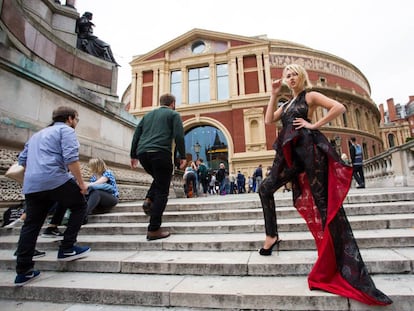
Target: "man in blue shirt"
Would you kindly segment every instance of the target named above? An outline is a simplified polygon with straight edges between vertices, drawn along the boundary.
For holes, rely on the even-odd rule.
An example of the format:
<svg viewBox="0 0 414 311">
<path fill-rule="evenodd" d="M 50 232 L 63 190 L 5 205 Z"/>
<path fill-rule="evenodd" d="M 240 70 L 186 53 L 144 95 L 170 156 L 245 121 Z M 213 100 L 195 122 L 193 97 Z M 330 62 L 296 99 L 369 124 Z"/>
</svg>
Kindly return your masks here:
<svg viewBox="0 0 414 311">
<path fill-rule="evenodd" d="M 21 286 L 39 276 L 40 272 L 34 269 L 33 255 L 38 235 L 51 207 L 57 202 L 60 208 L 71 210 L 70 218 L 58 251 L 58 261 L 69 261 L 84 257 L 91 251 L 89 247 L 75 246 L 78 234 L 84 218 L 87 206 L 84 195 L 87 191 L 87 187 L 82 178 L 79 160 L 79 143 L 75 133 L 75 128 L 79 121 L 77 110 L 62 106 L 54 110 L 52 117 L 53 121 L 51 125 L 34 134 L 26 143 L 18 159 L 19 164 L 25 167 L 25 173 L 22 190 L 25 196 L 27 217 L 21 230 L 16 253 L 17 257 L 15 286 Z"/>
</svg>

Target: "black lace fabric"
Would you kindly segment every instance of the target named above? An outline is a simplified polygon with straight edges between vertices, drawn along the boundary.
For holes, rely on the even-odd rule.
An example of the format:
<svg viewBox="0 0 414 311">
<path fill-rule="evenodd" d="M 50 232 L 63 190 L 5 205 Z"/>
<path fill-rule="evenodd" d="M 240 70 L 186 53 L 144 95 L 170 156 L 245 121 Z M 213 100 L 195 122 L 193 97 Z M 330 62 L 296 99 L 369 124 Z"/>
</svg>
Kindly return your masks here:
<svg viewBox="0 0 414 311">
<path fill-rule="evenodd" d="M 288 182 L 292 184 L 294 206 L 305 220 L 314 238 L 318 251 L 318 259 L 308 277 L 309 287 L 313 289 L 320 289 L 357 300 L 372 305 L 386 305 L 392 303 L 392 300 L 376 288 L 363 261 L 356 241 L 342 205 L 350 187 L 352 176 L 352 168 L 341 161 L 339 156 L 327 139 L 319 130 L 300 129 L 296 130 L 293 125 L 293 119 L 298 118 L 308 119 L 308 106 L 305 99 L 306 94 L 304 90 L 292 103 L 285 104 L 282 119 L 283 127 L 274 145 L 276 153 L 272 168 L 271 174 L 263 180 L 259 192 L 264 214 L 266 235 L 274 237 L 278 235 L 274 196 L 274 192 Z"/>
</svg>

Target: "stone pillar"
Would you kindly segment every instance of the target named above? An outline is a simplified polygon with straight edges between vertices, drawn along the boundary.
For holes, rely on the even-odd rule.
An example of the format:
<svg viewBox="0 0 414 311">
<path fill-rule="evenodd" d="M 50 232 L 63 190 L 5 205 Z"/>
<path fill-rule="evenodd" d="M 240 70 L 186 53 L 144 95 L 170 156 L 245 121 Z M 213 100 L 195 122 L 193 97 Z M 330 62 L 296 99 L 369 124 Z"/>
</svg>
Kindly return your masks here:
<svg viewBox="0 0 414 311">
<path fill-rule="evenodd" d="M 217 99 L 217 75 L 216 66 L 214 63 L 210 63 L 209 65 L 210 75 L 210 101 L 216 101 Z"/>
<path fill-rule="evenodd" d="M 238 72 L 239 86 L 239 90 L 240 94 L 238 95 L 245 95 L 245 88 L 244 71 L 243 58 L 242 56 L 237 58 L 238 66 Z"/>
<path fill-rule="evenodd" d="M 237 83 L 238 79 L 237 78 L 237 71 L 236 58 L 234 57 L 232 57 L 229 62 L 230 66 L 229 71 L 230 93 L 230 98 L 234 98 L 234 97 L 238 96 L 238 92 Z"/>
<path fill-rule="evenodd" d="M 66 2 L 65 6 L 73 8 L 75 8 L 76 0 L 66 0 Z"/>
<path fill-rule="evenodd" d="M 256 54 L 257 69 L 258 77 L 259 89 L 259 93 L 264 93 L 265 91 L 265 83 L 263 74 L 264 70 L 262 60 L 262 54 Z"/>
<path fill-rule="evenodd" d="M 188 78 L 188 71 L 186 67 L 182 67 L 181 69 L 182 75 L 182 81 L 181 79 L 182 87 L 182 92 L 181 101 L 181 105 L 185 106 L 188 105 L 189 101 L 188 100 Z"/>
</svg>

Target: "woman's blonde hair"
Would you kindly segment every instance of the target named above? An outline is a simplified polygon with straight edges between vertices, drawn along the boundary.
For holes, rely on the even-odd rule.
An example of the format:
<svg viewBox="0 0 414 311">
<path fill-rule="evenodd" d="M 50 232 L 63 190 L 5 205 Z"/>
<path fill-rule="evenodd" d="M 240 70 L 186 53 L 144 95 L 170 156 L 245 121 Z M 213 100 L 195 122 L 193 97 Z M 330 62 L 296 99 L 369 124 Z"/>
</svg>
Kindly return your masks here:
<svg viewBox="0 0 414 311">
<path fill-rule="evenodd" d="M 92 174 L 102 175 L 107 168 L 105 163 L 102 159 L 98 158 L 91 158 L 89 161 L 88 165 L 90 169 Z"/>
<path fill-rule="evenodd" d="M 288 70 L 297 74 L 300 86 L 304 89 L 308 89 L 312 88 L 312 85 L 309 79 L 308 74 L 304 67 L 298 64 L 292 64 L 285 66 L 285 67 L 283 71 L 283 82 L 286 83 L 285 79 Z"/>
</svg>

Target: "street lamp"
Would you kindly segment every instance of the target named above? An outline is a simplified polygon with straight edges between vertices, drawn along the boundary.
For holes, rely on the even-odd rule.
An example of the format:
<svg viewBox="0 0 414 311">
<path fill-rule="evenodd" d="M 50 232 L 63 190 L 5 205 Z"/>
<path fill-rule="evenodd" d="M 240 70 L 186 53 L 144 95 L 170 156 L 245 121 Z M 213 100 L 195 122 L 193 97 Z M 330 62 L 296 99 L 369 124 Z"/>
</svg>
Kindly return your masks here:
<svg viewBox="0 0 414 311">
<path fill-rule="evenodd" d="M 199 155 L 201 148 L 201 146 L 198 141 L 197 141 L 194 146 L 194 150 L 196 154 L 196 161 L 199 157 Z"/>
<path fill-rule="evenodd" d="M 341 137 L 337 136 L 335 138 L 336 151 L 337 149 L 338 154 L 341 154 L 341 146 L 342 140 L 341 142 Z"/>
</svg>

